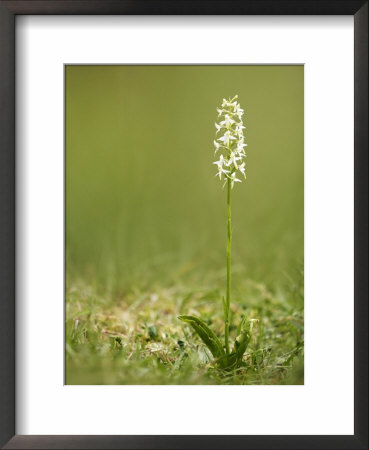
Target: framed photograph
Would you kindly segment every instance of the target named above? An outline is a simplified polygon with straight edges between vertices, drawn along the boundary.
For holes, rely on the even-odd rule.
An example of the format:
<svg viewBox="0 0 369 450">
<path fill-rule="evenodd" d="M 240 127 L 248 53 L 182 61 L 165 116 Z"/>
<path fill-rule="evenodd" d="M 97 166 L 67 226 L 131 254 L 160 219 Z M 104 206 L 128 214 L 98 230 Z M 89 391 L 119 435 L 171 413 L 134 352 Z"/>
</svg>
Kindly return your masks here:
<svg viewBox="0 0 369 450">
<path fill-rule="evenodd" d="M 1 325 L 0 442 L 3 448 L 324 448 L 367 449 L 368 205 L 368 4 L 364 1 L 235 2 L 217 3 L 96 1 L 0 1 L 1 171 Z"/>
</svg>

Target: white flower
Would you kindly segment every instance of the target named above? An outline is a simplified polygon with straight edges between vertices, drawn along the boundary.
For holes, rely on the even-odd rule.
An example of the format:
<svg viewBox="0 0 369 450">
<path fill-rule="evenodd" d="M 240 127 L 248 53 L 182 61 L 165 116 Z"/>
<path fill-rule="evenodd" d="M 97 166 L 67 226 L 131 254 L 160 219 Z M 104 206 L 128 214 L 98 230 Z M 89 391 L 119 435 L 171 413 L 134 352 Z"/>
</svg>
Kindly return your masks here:
<svg viewBox="0 0 369 450">
<path fill-rule="evenodd" d="M 240 141 L 238 141 L 237 144 L 237 149 L 238 153 L 241 153 L 245 154 L 244 147 L 248 146 L 247 145 Z"/>
<path fill-rule="evenodd" d="M 222 141 L 223 141 L 225 145 L 228 145 L 231 140 L 236 140 L 236 138 L 229 130 L 225 132 L 225 133 L 222 137 L 217 140 Z"/>
<path fill-rule="evenodd" d="M 218 161 L 212 163 L 218 166 L 218 171 L 215 176 L 219 176 L 219 177 L 221 181 L 222 174 L 226 174 L 230 172 L 229 170 L 224 169 L 223 165 L 224 166 L 226 166 L 228 164 L 227 160 L 222 156 L 224 155 L 220 155 L 220 157 Z"/>
<path fill-rule="evenodd" d="M 236 133 L 240 136 L 242 136 L 243 132 L 242 130 L 246 128 L 247 127 L 243 126 L 242 122 L 241 122 L 237 124 L 235 129 Z"/>
<path fill-rule="evenodd" d="M 228 165 L 228 161 L 222 156 L 221 154 L 219 160 L 214 162 L 213 164 L 216 164 L 218 167 L 218 171 L 215 176 L 219 176 L 220 180 L 222 175 L 222 174 L 226 174 L 230 173 L 230 171 L 225 169 L 223 166 L 227 166 Z"/>
<path fill-rule="evenodd" d="M 216 134 L 221 130 L 222 126 L 216 123 L 215 124 L 216 130 Z"/>
<path fill-rule="evenodd" d="M 239 106 L 241 105 L 237 104 L 236 105 L 234 109 L 234 113 L 238 116 L 239 120 L 241 120 L 244 113 L 244 110 Z"/>
<path fill-rule="evenodd" d="M 215 154 L 222 146 L 222 145 L 218 143 L 218 142 L 214 140 L 215 150 Z"/>
<path fill-rule="evenodd" d="M 236 169 L 238 168 L 237 161 L 241 159 L 240 157 L 236 157 L 235 153 L 233 152 L 231 152 L 227 165 L 228 166 L 230 166 L 232 164 L 234 165 Z"/>
<path fill-rule="evenodd" d="M 232 119 L 230 117 L 228 114 L 225 114 L 225 120 L 221 122 L 220 121 L 220 125 L 224 125 L 228 130 L 234 122 L 235 123 L 236 122 Z"/>
<path fill-rule="evenodd" d="M 228 165 L 227 161 L 224 159 L 223 155 L 220 155 L 220 157 L 218 161 L 213 162 L 214 165 L 215 163 L 218 167 L 218 169 L 220 169 L 224 166 L 222 165 Z"/>
<path fill-rule="evenodd" d="M 227 170 L 226 170 L 222 168 L 221 168 L 217 170 L 219 171 L 215 174 L 215 176 L 219 176 L 220 181 L 221 180 L 222 174 L 227 174 L 231 171 Z"/>
<path fill-rule="evenodd" d="M 245 166 L 245 162 L 243 162 L 238 168 L 239 170 L 243 175 L 246 180 Z"/>
<path fill-rule="evenodd" d="M 237 182 L 241 182 L 241 180 L 237 179 L 236 176 L 235 172 L 233 172 L 230 177 L 231 181 L 231 188 L 235 187 L 234 186 L 234 183 Z"/>
</svg>

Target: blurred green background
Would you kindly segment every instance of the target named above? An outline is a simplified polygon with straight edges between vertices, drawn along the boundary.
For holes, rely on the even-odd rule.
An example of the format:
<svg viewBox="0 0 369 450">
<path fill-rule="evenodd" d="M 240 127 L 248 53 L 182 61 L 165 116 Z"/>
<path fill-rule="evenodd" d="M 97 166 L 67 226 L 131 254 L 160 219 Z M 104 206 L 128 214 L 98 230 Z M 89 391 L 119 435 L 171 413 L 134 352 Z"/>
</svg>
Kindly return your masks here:
<svg viewBox="0 0 369 450">
<path fill-rule="evenodd" d="M 226 190 L 215 176 L 213 141 L 215 133 L 216 108 L 224 97 L 239 95 L 240 104 L 245 110 L 247 153 L 247 182 L 237 185 L 233 192 L 233 262 L 235 270 L 265 283 L 277 281 L 282 271 L 288 271 L 303 258 L 303 213 L 304 209 L 303 146 L 303 66 L 77 66 L 66 66 L 66 235 L 67 281 L 81 277 L 110 290 L 121 289 L 131 283 L 149 283 L 154 279 L 168 280 L 186 275 L 192 268 L 198 274 L 225 267 L 226 226 Z"/>
</svg>

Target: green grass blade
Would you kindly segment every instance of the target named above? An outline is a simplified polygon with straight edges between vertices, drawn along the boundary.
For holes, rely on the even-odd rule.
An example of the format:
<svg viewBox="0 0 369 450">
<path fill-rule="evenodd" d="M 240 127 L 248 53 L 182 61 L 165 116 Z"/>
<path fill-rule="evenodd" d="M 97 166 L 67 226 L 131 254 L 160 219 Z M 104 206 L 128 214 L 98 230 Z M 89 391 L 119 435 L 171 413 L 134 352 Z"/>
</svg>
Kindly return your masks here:
<svg viewBox="0 0 369 450">
<path fill-rule="evenodd" d="M 191 325 L 196 332 L 209 349 L 214 357 L 217 358 L 224 356 L 224 350 L 220 341 L 213 331 L 211 330 L 203 320 L 194 316 L 190 316 L 182 315 L 177 317 L 182 321 Z"/>
</svg>

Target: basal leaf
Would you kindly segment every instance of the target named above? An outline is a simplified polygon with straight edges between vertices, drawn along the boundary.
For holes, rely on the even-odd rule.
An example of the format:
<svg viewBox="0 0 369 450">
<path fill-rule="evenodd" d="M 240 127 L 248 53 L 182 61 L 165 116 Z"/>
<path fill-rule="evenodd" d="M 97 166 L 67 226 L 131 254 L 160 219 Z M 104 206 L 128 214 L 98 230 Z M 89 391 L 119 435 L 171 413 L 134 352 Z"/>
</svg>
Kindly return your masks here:
<svg viewBox="0 0 369 450">
<path fill-rule="evenodd" d="M 253 319 L 246 321 L 243 319 L 241 323 L 241 330 L 240 334 L 236 337 L 232 354 L 236 355 L 236 361 L 238 365 L 242 360 L 242 358 L 246 350 L 251 339 L 253 324 L 257 320 Z"/>
<path fill-rule="evenodd" d="M 234 353 L 232 353 L 228 355 L 225 354 L 217 360 L 217 364 L 223 369 L 233 369 L 237 362 L 237 355 Z"/>
<path fill-rule="evenodd" d="M 207 324 L 201 319 L 195 316 L 190 316 L 182 315 L 178 317 L 181 321 L 190 324 L 199 336 L 209 349 L 214 357 L 215 358 L 221 358 L 224 354 L 224 350 L 220 341 L 213 331 L 209 328 Z"/>
<path fill-rule="evenodd" d="M 240 362 L 247 348 L 250 341 L 251 335 L 249 330 L 243 332 L 236 338 L 233 352 L 235 353 L 237 362 Z"/>
</svg>

